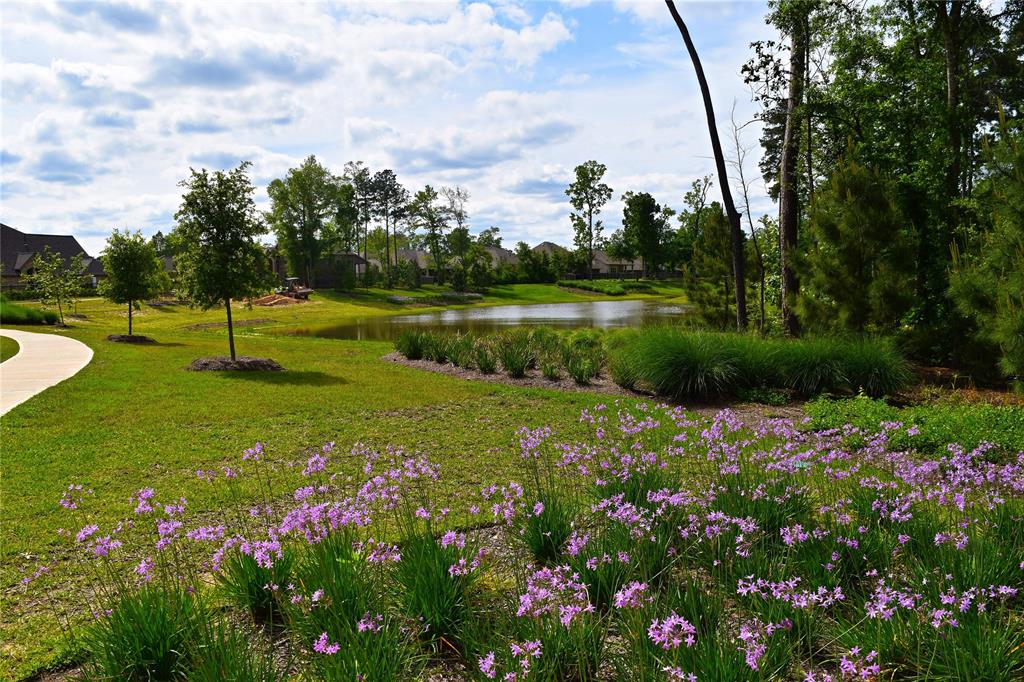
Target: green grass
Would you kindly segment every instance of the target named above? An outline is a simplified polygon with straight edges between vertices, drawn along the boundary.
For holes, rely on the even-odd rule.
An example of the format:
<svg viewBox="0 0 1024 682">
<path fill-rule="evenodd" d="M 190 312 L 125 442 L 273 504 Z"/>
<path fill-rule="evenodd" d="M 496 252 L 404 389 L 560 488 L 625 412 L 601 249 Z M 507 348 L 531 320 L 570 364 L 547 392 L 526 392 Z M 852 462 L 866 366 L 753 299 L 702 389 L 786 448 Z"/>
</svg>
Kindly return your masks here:
<svg viewBox="0 0 1024 682">
<path fill-rule="evenodd" d="M 26 303 L 14 303 L 0 298 L 0 323 L 7 325 L 31 325 L 54 324 L 59 320 L 56 312 L 49 310 L 40 310 L 37 306 Z"/>
<path fill-rule="evenodd" d="M 5 361 L 18 353 L 20 348 L 18 343 L 14 339 L 0 335 L 0 362 Z"/>
<path fill-rule="evenodd" d="M 447 470 L 446 483 L 453 498 L 476 491 L 482 483 L 508 478 L 519 459 L 512 446 L 518 426 L 548 424 L 568 435 L 576 430 L 579 409 L 601 402 L 603 396 L 473 382 L 396 365 L 379 359 L 391 350 L 390 344 L 275 335 L 275 330 L 310 324 L 339 323 L 371 316 L 409 313 L 409 307 L 388 303 L 385 295 L 372 292 L 365 298 L 329 293 L 315 296 L 312 304 L 273 308 L 235 309 L 235 321 L 251 324 L 235 329 L 238 353 L 276 359 L 289 371 L 281 373 L 192 373 L 183 369 L 195 358 L 228 353 L 224 328 L 195 329 L 193 325 L 223 323 L 223 310 L 199 311 L 180 306 L 145 307 L 135 315 L 135 332 L 155 338 L 156 345 L 111 344 L 104 337 L 127 330 L 125 311 L 96 298 L 82 301 L 65 335 L 81 340 L 95 350 L 92 362 L 77 375 L 22 404 L 0 419 L 3 448 L 0 495 L 5 502 L 0 527 L 0 636 L 3 640 L 0 679 L 18 679 L 70 656 L 49 607 L 25 596 L 18 582 L 60 545 L 56 529 L 83 525 L 56 504 L 62 490 L 72 483 L 84 483 L 105 500 L 123 500 L 144 486 L 187 496 L 190 515 L 208 513 L 225 505 L 226 493 L 196 480 L 195 470 L 228 465 L 257 440 L 281 455 L 300 457 L 304 448 L 332 440 L 346 449 L 358 440 L 375 445 L 395 444 L 430 453 Z M 552 285 L 495 286 L 482 304 L 558 302 L 581 299 Z M 67 601 L 75 579 L 66 566 L 54 572 L 48 595 L 58 606 Z M 93 512 L 97 523 L 115 521 L 116 510 L 98 506 Z"/>
</svg>

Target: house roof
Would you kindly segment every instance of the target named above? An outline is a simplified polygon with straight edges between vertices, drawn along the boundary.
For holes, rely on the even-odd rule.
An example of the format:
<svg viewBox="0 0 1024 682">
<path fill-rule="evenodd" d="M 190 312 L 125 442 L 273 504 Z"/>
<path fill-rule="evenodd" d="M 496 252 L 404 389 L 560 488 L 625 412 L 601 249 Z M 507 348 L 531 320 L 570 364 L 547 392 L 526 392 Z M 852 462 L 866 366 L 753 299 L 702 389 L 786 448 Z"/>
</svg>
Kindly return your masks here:
<svg viewBox="0 0 1024 682">
<path fill-rule="evenodd" d="M 546 253 L 550 256 L 557 252 L 560 253 L 567 253 L 568 251 L 566 248 L 549 241 L 545 241 L 533 247 L 532 251 Z"/>
<path fill-rule="evenodd" d="M 639 270 L 643 268 L 643 263 L 642 259 L 638 258 L 631 260 L 623 260 L 611 258 L 604 249 L 596 249 L 593 253 L 593 265 L 596 267 L 614 265 L 619 265 L 628 266 L 634 270 Z"/>
<path fill-rule="evenodd" d="M 100 260 L 89 256 L 73 235 L 53 235 L 25 233 L 8 225 L 0 223 L 0 260 L 5 274 L 13 275 L 19 273 L 23 266 L 27 265 L 35 254 L 44 252 L 48 247 L 51 252 L 60 254 L 66 261 L 77 254 L 83 254 L 86 272 L 99 275 L 104 274 Z"/>
<path fill-rule="evenodd" d="M 518 259 L 512 251 L 501 247 L 493 246 L 484 246 L 483 250 L 490 254 L 493 263 L 496 264 L 500 263 L 507 264 L 514 264 L 518 263 Z"/>
</svg>

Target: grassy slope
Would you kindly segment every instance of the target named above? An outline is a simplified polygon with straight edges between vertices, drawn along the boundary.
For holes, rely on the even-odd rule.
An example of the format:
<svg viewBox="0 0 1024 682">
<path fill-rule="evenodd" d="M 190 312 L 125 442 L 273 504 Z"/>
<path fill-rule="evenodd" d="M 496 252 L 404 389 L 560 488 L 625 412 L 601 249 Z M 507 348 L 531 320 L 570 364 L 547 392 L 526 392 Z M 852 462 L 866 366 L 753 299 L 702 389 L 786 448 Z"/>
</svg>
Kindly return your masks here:
<svg viewBox="0 0 1024 682">
<path fill-rule="evenodd" d="M 186 496 L 192 514 L 217 508 L 212 489 L 196 480 L 195 470 L 229 464 L 258 439 L 280 454 L 301 456 L 301 449 L 334 439 L 342 449 L 359 440 L 377 445 L 394 444 L 428 452 L 448 470 L 453 491 L 512 475 L 517 453 L 508 448 L 519 426 L 549 424 L 563 430 L 574 429 L 579 408 L 601 401 L 599 396 L 476 383 L 402 367 L 378 359 L 391 349 L 388 344 L 271 335 L 272 328 L 410 311 L 410 307 L 385 303 L 387 292 L 373 291 L 356 299 L 330 294 L 309 305 L 236 311 L 235 320 L 269 320 L 237 331 L 238 353 L 275 358 L 290 370 L 286 373 L 230 374 L 185 372 L 183 368 L 195 357 L 227 354 L 224 329 L 188 330 L 192 324 L 223 322 L 223 311 L 193 311 L 180 307 L 142 308 L 134 330 L 157 339 L 159 345 L 143 346 L 109 343 L 103 338 L 126 327 L 124 310 L 95 299 L 80 303 L 73 329 L 63 332 L 88 344 L 96 351 L 92 363 L 76 376 L 25 403 L 0 420 L 4 455 L 0 483 L 3 510 L 0 520 L 2 651 L 0 678 L 18 677 L 52 661 L 61 638 L 48 610 L 29 606 L 17 581 L 46 559 L 46 550 L 60 545 L 55 530 L 84 525 L 56 504 L 62 489 L 75 482 L 95 489 L 94 521 L 115 521 L 124 513 L 127 497 L 143 486 L 153 486 L 160 493 Z M 487 303 L 534 303 L 593 299 L 547 285 L 496 286 Z"/>
<path fill-rule="evenodd" d="M 0 363 L 19 353 L 19 344 L 13 339 L 6 337 L 0 337 Z"/>
</svg>

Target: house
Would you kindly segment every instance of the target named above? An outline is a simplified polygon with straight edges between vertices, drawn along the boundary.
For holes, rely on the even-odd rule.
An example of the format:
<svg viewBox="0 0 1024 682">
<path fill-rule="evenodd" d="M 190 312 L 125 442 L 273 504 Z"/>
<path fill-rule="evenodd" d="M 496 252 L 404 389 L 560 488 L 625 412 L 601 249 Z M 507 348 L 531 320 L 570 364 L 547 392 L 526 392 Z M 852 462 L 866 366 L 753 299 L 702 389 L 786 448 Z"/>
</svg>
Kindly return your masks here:
<svg viewBox="0 0 1024 682">
<path fill-rule="evenodd" d="M 304 282 L 308 286 L 326 289 L 337 288 L 342 285 L 341 277 L 345 269 L 349 267 L 353 268 L 356 274 L 360 274 L 367 263 L 359 254 L 349 251 L 335 250 L 330 252 L 322 254 L 314 265 L 312 275 L 312 282 Z M 283 252 L 278 246 L 268 249 L 268 256 L 271 270 L 278 279 L 283 281 L 289 275 L 286 258 Z M 301 277 L 306 273 L 295 273 Z"/>
<path fill-rule="evenodd" d="M 483 246 L 483 251 L 490 255 L 491 265 L 494 269 L 500 266 L 515 266 L 518 262 L 517 256 L 511 250 L 496 246 Z"/>
<path fill-rule="evenodd" d="M 545 241 L 533 247 L 531 250 L 539 254 L 546 254 L 549 258 L 558 254 L 563 256 L 568 255 L 569 251 L 564 247 L 548 241 Z"/>
<path fill-rule="evenodd" d="M 7 288 L 21 288 L 27 285 L 23 278 L 34 273 L 35 258 L 47 250 L 61 255 L 66 262 L 78 254 L 82 254 L 84 267 L 83 278 L 88 286 L 95 287 L 105 276 L 101 260 L 88 255 L 73 235 L 55 235 L 26 233 L 0 222 L 0 264 L 2 264 L 2 287 Z"/>
<path fill-rule="evenodd" d="M 604 249 L 596 249 L 593 254 L 592 271 L 594 275 L 614 277 L 641 277 L 643 273 L 643 261 L 639 258 L 631 260 L 620 260 L 611 258 Z"/>
</svg>

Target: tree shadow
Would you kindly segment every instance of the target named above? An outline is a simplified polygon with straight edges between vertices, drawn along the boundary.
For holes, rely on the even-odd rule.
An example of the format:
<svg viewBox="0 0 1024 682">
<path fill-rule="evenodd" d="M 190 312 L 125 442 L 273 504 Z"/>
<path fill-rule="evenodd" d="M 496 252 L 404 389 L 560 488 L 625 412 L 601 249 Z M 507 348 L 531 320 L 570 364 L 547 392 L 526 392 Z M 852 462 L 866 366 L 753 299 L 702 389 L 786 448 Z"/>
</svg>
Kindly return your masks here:
<svg viewBox="0 0 1024 682">
<path fill-rule="evenodd" d="M 291 370 L 279 371 L 235 371 L 227 370 L 216 372 L 219 376 L 232 380 L 245 380 L 269 384 L 318 386 L 341 385 L 350 383 L 346 378 L 317 371 L 295 371 Z"/>
</svg>

